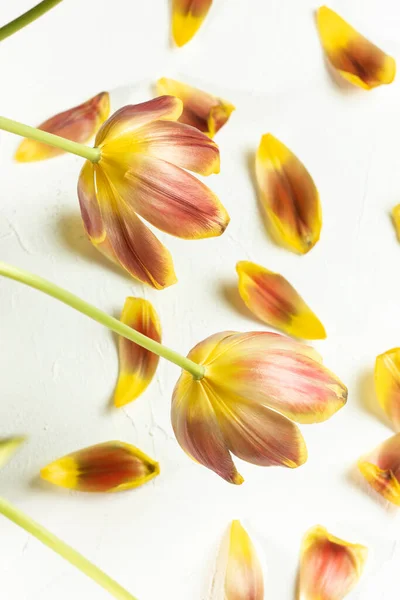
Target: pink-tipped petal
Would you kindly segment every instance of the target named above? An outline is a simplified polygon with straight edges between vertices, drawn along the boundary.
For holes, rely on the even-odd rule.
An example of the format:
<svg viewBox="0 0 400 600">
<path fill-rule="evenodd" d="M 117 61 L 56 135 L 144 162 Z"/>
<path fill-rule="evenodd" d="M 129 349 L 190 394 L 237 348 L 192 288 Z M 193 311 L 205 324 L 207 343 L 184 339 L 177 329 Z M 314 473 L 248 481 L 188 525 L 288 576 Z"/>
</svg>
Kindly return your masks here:
<svg viewBox="0 0 400 600">
<path fill-rule="evenodd" d="M 94 176 L 94 166 L 90 161 L 86 161 L 80 173 L 78 184 L 78 195 L 82 218 L 85 229 L 89 237 L 93 242 L 98 243 L 102 242 L 106 235 L 101 214 L 101 212 L 96 193 Z"/>
</svg>

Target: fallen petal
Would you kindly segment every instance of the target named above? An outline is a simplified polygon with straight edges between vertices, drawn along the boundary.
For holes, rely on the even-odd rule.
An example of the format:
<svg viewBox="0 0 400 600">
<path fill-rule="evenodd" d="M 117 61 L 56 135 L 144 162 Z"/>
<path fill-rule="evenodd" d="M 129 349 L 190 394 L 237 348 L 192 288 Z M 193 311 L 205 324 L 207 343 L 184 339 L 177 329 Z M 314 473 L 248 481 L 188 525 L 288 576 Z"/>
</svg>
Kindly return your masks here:
<svg viewBox="0 0 400 600">
<path fill-rule="evenodd" d="M 322 215 L 318 191 L 311 176 L 305 167 L 295 155 L 281 142 L 269 133 L 262 137 L 256 156 L 256 174 L 261 196 L 261 200 L 269 221 L 273 235 L 279 243 L 293 251 L 304 254 L 311 250 L 319 239 L 322 225 Z"/>
<path fill-rule="evenodd" d="M 261 320 L 266 324 L 281 330 L 287 334 L 299 338 L 311 340 L 327 338 L 323 325 L 297 292 L 283 276 L 272 272 L 254 263 L 247 261 L 240 261 L 236 267 L 239 278 L 239 293 L 247 307 Z"/>
<path fill-rule="evenodd" d="M 370 454 L 362 458 L 358 463 L 359 470 L 374 490 L 392 503 L 400 506 L 400 432 L 387 440 L 377 448 Z"/>
<path fill-rule="evenodd" d="M 0 468 L 3 468 L 9 461 L 15 453 L 24 442 L 26 438 L 22 436 L 15 436 L 17 437 L 1 438 L 0 441 Z"/>
<path fill-rule="evenodd" d="M 159 465 L 140 450 L 129 444 L 117 441 L 113 441 L 100 444 L 83 449 L 65 456 L 48 465 L 41 470 L 41 477 L 53 484 L 65 488 L 88 492 L 114 492 L 139 487 L 159 474 Z"/>
<path fill-rule="evenodd" d="M 392 219 L 395 229 L 398 241 L 400 242 L 400 203 L 393 208 L 392 213 Z"/>
<path fill-rule="evenodd" d="M 225 125 L 235 108 L 232 104 L 199 89 L 177 81 L 172 79 L 164 78 L 157 81 L 157 94 L 168 94 L 179 98 L 183 103 L 183 112 L 179 119 L 180 122 L 195 127 L 212 138 Z"/>
<path fill-rule="evenodd" d="M 361 575 L 368 552 L 367 548 L 358 544 L 351 544 L 332 535 L 323 527 L 316 526 L 307 533 L 303 541 L 301 554 L 300 578 L 299 583 L 301 600 L 342 600 L 356 585 Z"/>
<path fill-rule="evenodd" d="M 212 4 L 212 0 L 172 0 L 172 34 L 176 45 L 180 47 L 184 45 L 192 39 L 202 24 Z"/>
<path fill-rule="evenodd" d="M 317 24 L 322 44 L 328 59 L 334 68 L 348 81 L 364 89 L 369 90 L 383 84 L 389 84 L 394 80 L 396 72 L 396 63 L 394 59 L 386 54 L 353 28 L 336 13 L 326 6 L 321 6 L 317 12 Z"/>
<path fill-rule="evenodd" d="M 85 143 L 96 134 L 100 126 L 108 117 L 110 110 L 110 105 L 109 94 L 106 92 L 102 92 L 84 103 L 71 109 L 58 114 L 42 123 L 38 128 L 42 130 L 65 138 L 80 143 Z M 20 145 L 16 153 L 15 158 L 18 162 L 27 162 L 44 160 L 64 153 L 64 150 L 57 148 L 29 139 L 24 139 Z"/>
<path fill-rule="evenodd" d="M 400 348 L 394 348 L 380 355 L 376 358 L 375 369 L 375 388 L 378 399 L 382 407 L 391 420 L 396 431 L 400 431 Z"/>
<path fill-rule="evenodd" d="M 119 377 L 113 403 L 118 407 L 126 405 L 139 397 L 145 390 L 152 380 L 159 362 L 159 356 L 130 341 L 123 337 L 119 337 L 119 354 L 120 366 Z M 125 302 L 121 317 L 122 322 L 157 342 L 161 342 L 161 326 L 157 313 L 150 302 L 141 298 L 128 297 Z"/>
</svg>

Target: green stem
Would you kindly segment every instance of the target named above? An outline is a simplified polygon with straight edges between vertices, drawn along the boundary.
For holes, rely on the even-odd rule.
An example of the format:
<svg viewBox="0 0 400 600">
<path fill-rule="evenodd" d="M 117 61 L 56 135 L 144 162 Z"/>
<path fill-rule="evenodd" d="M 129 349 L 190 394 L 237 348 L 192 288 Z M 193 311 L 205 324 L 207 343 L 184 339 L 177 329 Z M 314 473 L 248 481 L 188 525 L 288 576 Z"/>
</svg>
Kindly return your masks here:
<svg viewBox="0 0 400 600">
<path fill-rule="evenodd" d="M 0 28 L 0 41 L 1 41 L 12 35 L 44 14 L 52 8 L 61 2 L 63 0 L 44 0 L 37 5 L 9 23 Z"/>
<path fill-rule="evenodd" d="M 25 284 L 59 300 L 103 325 L 118 334 L 134 342 L 157 355 L 166 359 L 192 374 L 195 379 L 199 380 L 204 377 L 204 366 L 198 364 L 152 339 L 137 331 L 101 310 L 64 289 L 40 277 L 18 268 L 0 262 L 0 275 L 7 277 Z"/>
<path fill-rule="evenodd" d="M 77 568 L 86 575 L 92 579 L 106 590 L 118 600 L 138 600 L 110 577 L 79 553 L 64 542 L 3 498 L 0 498 L 0 513 L 14 523 L 25 530 Z"/>
<path fill-rule="evenodd" d="M 7 118 L 0 116 L 0 129 L 19 135 L 23 137 L 30 138 L 42 143 L 62 149 L 67 152 L 75 154 L 94 162 L 98 162 L 101 156 L 101 152 L 99 148 L 93 148 L 44 131 L 40 129 L 29 126 Z"/>
</svg>

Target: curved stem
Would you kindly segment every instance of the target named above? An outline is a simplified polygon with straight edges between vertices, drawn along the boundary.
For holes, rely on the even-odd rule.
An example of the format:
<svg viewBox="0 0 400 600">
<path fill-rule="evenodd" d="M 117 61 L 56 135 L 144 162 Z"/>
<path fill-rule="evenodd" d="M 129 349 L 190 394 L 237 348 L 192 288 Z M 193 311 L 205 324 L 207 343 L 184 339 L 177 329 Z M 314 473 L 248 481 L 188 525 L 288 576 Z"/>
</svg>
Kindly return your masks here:
<svg viewBox="0 0 400 600">
<path fill-rule="evenodd" d="M 94 162 L 98 162 L 101 156 L 101 152 L 99 148 L 93 148 L 44 131 L 40 129 L 32 127 L 10 119 L 0 116 L 0 129 L 25 137 L 33 139 L 42 143 L 62 149 L 67 152 L 75 154 Z"/>
<path fill-rule="evenodd" d="M 103 325 L 118 334 L 134 342 L 152 352 L 166 359 L 192 374 L 195 379 L 199 380 L 203 378 L 204 374 L 204 367 L 196 363 L 137 331 L 101 310 L 64 289 L 40 277 L 2 262 L 0 262 L 0 275 L 7 277 L 25 284 L 59 300 Z"/>
<path fill-rule="evenodd" d="M 63 0 L 43 0 L 41 2 L 26 12 L 7 24 L 0 28 L 0 42 L 15 33 L 41 16 L 47 12 Z"/>
<path fill-rule="evenodd" d="M 77 568 L 86 575 L 92 579 L 106 590 L 118 600 L 138 600 L 100 569 L 71 547 L 64 542 L 3 498 L 0 498 L 0 513 L 14 523 L 25 530 Z"/>
</svg>

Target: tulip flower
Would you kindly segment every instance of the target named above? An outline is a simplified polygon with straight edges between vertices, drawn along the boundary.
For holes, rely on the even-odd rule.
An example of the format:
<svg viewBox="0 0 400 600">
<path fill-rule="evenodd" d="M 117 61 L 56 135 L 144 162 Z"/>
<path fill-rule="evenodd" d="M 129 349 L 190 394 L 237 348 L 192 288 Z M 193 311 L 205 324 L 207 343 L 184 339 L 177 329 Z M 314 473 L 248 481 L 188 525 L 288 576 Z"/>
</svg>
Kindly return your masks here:
<svg viewBox="0 0 400 600">
<path fill-rule="evenodd" d="M 300 592 L 298 597 L 302 600 L 343 600 L 356 585 L 361 575 L 368 552 L 367 548 L 358 544 L 351 544 L 332 535 L 323 527 L 317 526 L 309 531 L 304 538 L 302 548 L 299 584 Z"/>
<path fill-rule="evenodd" d="M 177 46 L 181 47 L 192 39 L 202 24 L 212 4 L 213 0 L 172 0 L 172 32 L 173 38 Z"/>
<path fill-rule="evenodd" d="M 317 10 L 317 24 L 322 45 L 329 61 L 342 77 L 351 83 L 366 90 L 370 90 L 383 84 L 389 84 L 393 82 L 396 72 L 396 64 L 394 59 L 386 54 L 358 32 L 330 8 L 323 6 Z"/>
<path fill-rule="evenodd" d="M 360 471 L 371 487 L 388 501 L 396 505 L 400 506 L 400 433 L 397 433 L 382 444 L 372 452 L 359 460 L 358 465 Z"/>
<path fill-rule="evenodd" d="M 180 445 L 195 461 L 211 469 L 229 482 L 239 484 L 244 480 L 236 469 L 230 453 L 257 465 L 282 465 L 294 468 L 305 462 L 307 455 L 305 443 L 299 430 L 292 420 L 302 423 L 317 423 L 328 419 L 346 403 L 347 389 L 339 379 L 322 365 L 321 359 L 314 349 L 281 335 L 260 332 L 246 333 L 225 332 L 216 334 L 201 342 L 185 357 L 107 314 L 78 297 L 48 281 L 21 269 L 0 262 L 0 274 L 35 288 L 59 300 L 100 323 L 116 333 L 181 367 L 183 372 L 175 388 L 172 403 L 172 424 Z"/>
<path fill-rule="evenodd" d="M 84 226 L 90 240 L 105 255 L 128 271 L 133 277 L 160 290 L 176 282 L 172 258 L 167 250 L 143 222 L 138 215 L 159 229 L 184 239 L 199 239 L 221 235 L 230 220 L 225 209 L 209 188 L 185 170 L 191 170 L 203 175 L 219 172 L 219 151 L 215 143 L 195 128 L 176 122 L 182 112 L 182 102 L 177 98 L 165 96 L 137 105 L 127 106 L 114 113 L 102 126 L 96 135 L 95 147 L 91 148 L 46 132 L 0 117 L 0 128 L 45 143 L 86 158 L 78 183 L 78 194 Z"/>
<path fill-rule="evenodd" d="M 38 18 L 43 15 L 62 1 L 63 0 L 42 0 L 41 2 L 26 12 L 2 27 L 0 27 L 0 42 L 17 32 L 27 25 L 33 22 Z"/>
<path fill-rule="evenodd" d="M 400 348 L 394 348 L 380 355 L 376 358 L 374 378 L 375 378 L 375 388 L 378 399 L 382 407 L 390 419 L 396 431 L 400 431 Z"/>
<path fill-rule="evenodd" d="M 318 191 L 311 176 L 305 167 L 295 155 L 281 142 L 269 133 L 262 137 L 256 156 L 256 175 L 260 192 L 261 202 L 266 213 L 272 234 L 278 243 L 297 253 L 304 254 L 310 251 L 319 240 L 322 223 L 322 215 Z"/>
<path fill-rule="evenodd" d="M 288 335 L 309 340 L 326 338 L 326 333 L 322 324 L 297 292 L 284 277 L 249 261 L 239 261 L 236 268 L 239 278 L 239 294 L 250 311 L 266 324 L 281 330 Z"/>
<path fill-rule="evenodd" d="M 123 442 L 114 441 L 96 445 L 74 452 L 51 463 L 41 470 L 41 477 L 53 484 L 65 488 L 88 492 L 113 492 L 126 490 L 138 487 L 149 481 L 159 474 L 159 465 L 136 447 Z"/>
<path fill-rule="evenodd" d="M 207 135 L 212 138 L 225 124 L 228 120 L 235 107 L 228 102 L 212 95 L 199 89 L 177 81 L 172 79 L 162 78 L 157 81 L 156 87 L 158 95 L 171 95 L 180 99 L 183 104 L 183 111 L 178 121 L 195 127 Z"/>
<path fill-rule="evenodd" d="M 117 600 L 138 600 L 104 572 L 75 550 L 9 502 L 5 499 L 0 497 L 0 514 L 21 528 L 58 554 L 107 591 Z M 19 447 L 24 439 L 20 437 L 9 437 L 11 438 L 0 439 L 0 467 L 3 467 L 5 463 Z"/>
<path fill-rule="evenodd" d="M 114 399 L 115 406 L 120 407 L 125 405 L 136 399 L 143 393 L 150 383 L 158 366 L 159 356 L 120 336 L 119 345 L 120 373 Z M 161 342 L 161 325 L 157 314 L 150 302 L 140 298 L 127 298 L 124 307 L 120 320 L 134 329 L 156 341 Z"/>
<path fill-rule="evenodd" d="M 213 584 L 213 599 L 218 600 L 264 600 L 264 586 L 262 569 L 254 546 L 247 532 L 237 519 L 230 524 L 228 534 L 221 545 L 217 563 L 217 570 Z"/>
</svg>

